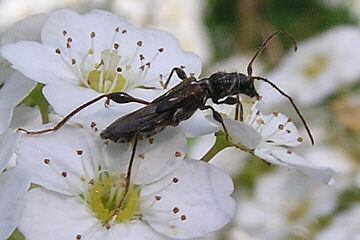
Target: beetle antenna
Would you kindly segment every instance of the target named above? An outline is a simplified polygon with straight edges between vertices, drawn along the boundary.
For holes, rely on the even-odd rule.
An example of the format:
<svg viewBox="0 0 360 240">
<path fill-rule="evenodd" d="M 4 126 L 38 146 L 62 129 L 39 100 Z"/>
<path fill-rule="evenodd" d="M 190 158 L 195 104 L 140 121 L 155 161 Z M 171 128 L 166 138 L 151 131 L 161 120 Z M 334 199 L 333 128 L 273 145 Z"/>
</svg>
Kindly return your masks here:
<svg viewBox="0 0 360 240">
<path fill-rule="evenodd" d="M 251 80 L 252 72 L 252 65 L 255 60 L 257 57 L 263 50 L 267 45 L 270 40 L 275 36 L 281 33 L 285 34 L 292 42 L 294 46 L 294 50 L 297 51 L 297 44 L 295 38 L 289 33 L 284 29 L 280 30 L 279 30 L 269 36 L 262 44 L 253 57 L 249 63 L 247 67 L 247 73 Z"/>
<path fill-rule="evenodd" d="M 272 82 L 271 81 L 267 79 L 262 77 L 257 76 L 255 77 L 251 77 L 254 79 L 260 80 L 265 82 L 269 84 L 285 97 L 288 98 L 288 99 L 294 108 L 296 112 L 300 118 L 302 122 L 305 127 L 309 137 L 312 145 L 314 145 L 314 140 L 310 130 L 304 118 L 295 104 L 292 98 L 283 91 Z"/>
</svg>

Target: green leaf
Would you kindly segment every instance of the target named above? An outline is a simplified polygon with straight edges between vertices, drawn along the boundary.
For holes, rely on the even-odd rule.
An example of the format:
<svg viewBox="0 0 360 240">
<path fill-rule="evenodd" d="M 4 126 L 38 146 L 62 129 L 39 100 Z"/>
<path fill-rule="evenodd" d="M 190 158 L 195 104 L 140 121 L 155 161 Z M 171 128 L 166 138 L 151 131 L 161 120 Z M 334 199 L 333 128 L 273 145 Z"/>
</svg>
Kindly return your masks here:
<svg viewBox="0 0 360 240">
<path fill-rule="evenodd" d="M 9 240 L 25 240 L 25 238 L 16 228 L 15 230 L 12 234 L 8 239 Z"/>
<path fill-rule="evenodd" d="M 42 93 L 42 90 L 45 85 L 40 83 L 37 84 L 37 85 L 32 91 L 22 102 L 22 103 L 32 107 L 38 106 L 42 119 L 42 121 L 44 124 L 49 122 L 49 105 Z"/>
</svg>

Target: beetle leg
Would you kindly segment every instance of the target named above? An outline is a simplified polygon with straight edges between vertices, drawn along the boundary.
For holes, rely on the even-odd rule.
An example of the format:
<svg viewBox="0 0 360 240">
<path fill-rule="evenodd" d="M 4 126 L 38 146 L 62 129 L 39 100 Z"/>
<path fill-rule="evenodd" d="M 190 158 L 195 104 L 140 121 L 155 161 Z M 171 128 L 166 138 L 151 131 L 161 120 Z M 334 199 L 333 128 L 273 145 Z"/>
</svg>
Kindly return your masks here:
<svg viewBox="0 0 360 240">
<path fill-rule="evenodd" d="M 133 140 L 133 145 L 131 157 L 129 163 L 126 177 L 126 181 L 124 191 L 122 195 L 121 199 L 117 207 L 118 210 L 120 210 L 125 200 L 125 199 L 130 187 L 131 176 L 131 172 L 135 156 L 136 149 L 138 141 L 139 133 L 136 133 Z M 115 212 L 117 212 L 116 210 Z"/>
<path fill-rule="evenodd" d="M 97 102 L 103 98 L 107 98 L 107 103 L 110 99 L 111 100 L 118 103 L 127 103 L 134 102 L 149 105 L 150 103 L 146 101 L 133 97 L 126 93 L 120 92 L 114 92 L 116 93 L 105 94 L 97 97 L 85 103 L 74 110 L 64 117 L 63 120 L 58 123 L 55 127 L 38 131 L 29 131 L 25 129 L 21 128 L 18 129 L 18 131 L 22 131 L 26 133 L 27 134 L 41 134 L 55 131 L 62 127 L 67 121 L 79 112 L 85 108 Z"/>
<path fill-rule="evenodd" d="M 225 133 L 226 141 L 229 141 L 229 135 L 227 130 L 223 121 L 223 119 L 219 112 L 218 112 L 211 106 L 203 106 L 198 109 L 202 110 L 211 109 L 213 113 L 213 118 L 221 124 L 223 128 Z"/>
<path fill-rule="evenodd" d="M 237 95 L 237 101 L 236 105 L 235 114 L 234 120 L 243 121 L 243 106 L 240 101 L 239 99 L 239 95 Z"/>
<path fill-rule="evenodd" d="M 177 76 L 182 80 L 183 80 L 187 78 L 186 73 L 181 69 L 182 68 L 174 67 L 171 71 L 165 83 L 161 80 L 160 79 L 160 83 L 164 90 L 165 89 L 166 89 L 174 72 L 176 72 Z"/>
<path fill-rule="evenodd" d="M 217 104 L 221 104 L 236 105 L 235 111 L 235 115 L 234 120 L 244 121 L 243 120 L 243 107 L 240 101 L 239 96 L 238 94 L 236 98 L 232 97 L 228 97 L 221 101 L 217 101 L 213 103 Z"/>
</svg>

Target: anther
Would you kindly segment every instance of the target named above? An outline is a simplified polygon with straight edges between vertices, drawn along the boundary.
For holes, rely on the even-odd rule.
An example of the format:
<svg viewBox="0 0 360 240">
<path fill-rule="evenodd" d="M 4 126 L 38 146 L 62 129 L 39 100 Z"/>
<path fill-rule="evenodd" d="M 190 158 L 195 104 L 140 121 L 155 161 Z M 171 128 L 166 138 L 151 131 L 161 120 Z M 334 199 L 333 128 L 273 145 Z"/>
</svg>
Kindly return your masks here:
<svg viewBox="0 0 360 240">
<path fill-rule="evenodd" d="M 142 159 L 146 158 L 145 157 L 145 155 L 143 154 L 139 154 L 138 157 Z"/>
<path fill-rule="evenodd" d="M 175 151 L 175 157 L 181 157 L 181 153 L 177 151 L 176 153 Z"/>
<path fill-rule="evenodd" d="M 79 234 L 76 235 L 76 240 L 80 240 L 82 236 Z"/>
<path fill-rule="evenodd" d="M 76 63 L 76 59 L 72 58 L 74 59 L 71 59 L 72 66 L 73 65 L 77 64 Z"/>
<path fill-rule="evenodd" d="M 90 127 L 93 128 L 97 125 L 96 124 L 95 122 L 91 122 L 91 123 Z"/>
<path fill-rule="evenodd" d="M 149 138 L 148 140 L 149 144 L 153 144 L 154 140 L 153 138 Z"/>
<path fill-rule="evenodd" d="M 138 41 L 137 44 L 140 48 L 142 45 L 142 41 Z"/>
<path fill-rule="evenodd" d="M 284 129 L 284 125 L 283 124 L 279 124 L 278 128 L 279 130 L 283 130 Z"/>
<path fill-rule="evenodd" d="M 288 154 L 292 154 L 292 151 L 288 149 L 287 152 Z"/>
<path fill-rule="evenodd" d="M 67 172 L 63 172 L 61 173 L 62 177 L 66 178 L 67 176 Z"/>
<path fill-rule="evenodd" d="M 90 185 L 94 185 L 95 182 L 94 179 L 91 179 L 89 182 Z"/>
<path fill-rule="evenodd" d="M 120 67 L 118 67 L 117 70 L 117 72 L 122 72 L 122 68 Z"/>
<path fill-rule="evenodd" d="M 141 54 L 139 55 L 140 61 L 141 61 L 145 59 L 145 57 Z"/>
<path fill-rule="evenodd" d="M 127 32 L 127 30 L 125 28 L 123 31 L 122 29 L 122 34 L 126 34 Z"/>
<path fill-rule="evenodd" d="M 179 208 L 175 207 L 173 209 L 173 213 L 176 214 L 179 212 Z"/>
<path fill-rule="evenodd" d="M 159 48 L 158 50 L 159 52 L 163 52 L 164 50 L 164 48 Z"/>
<path fill-rule="evenodd" d="M 115 30 L 115 32 L 119 32 L 119 27 L 116 27 Z"/>
<path fill-rule="evenodd" d="M 279 113 L 280 112 L 273 112 L 273 115 L 277 117 L 278 117 Z"/>
<path fill-rule="evenodd" d="M 118 50 L 117 49 L 119 48 L 119 44 L 115 43 L 114 44 L 114 49 Z"/>
<path fill-rule="evenodd" d="M 50 162 L 50 159 L 44 159 L 44 163 L 47 164 L 51 163 Z"/>
<path fill-rule="evenodd" d="M 67 35 L 67 31 L 65 30 L 63 30 L 62 33 L 64 36 Z"/>
<path fill-rule="evenodd" d="M 288 118 L 287 122 L 292 122 L 292 119 L 290 118 Z"/>
<path fill-rule="evenodd" d="M 161 200 L 161 196 L 154 196 L 157 201 L 160 201 Z"/>
<path fill-rule="evenodd" d="M 185 66 L 181 65 L 180 67 L 181 69 L 185 69 Z"/>
<path fill-rule="evenodd" d="M 69 48 L 67 49 L 71 48 L 71 47 L 70 43 L 66 43 L 66 48 Z"/>
<path fill-rule="evenodd" d="M 257 111 L 256 114 L 256 116 L 259 116 L 260 115 L 260 111 Z"/>
<path fill-rule="evenodd" d="M 291 131 L 287 129 L 286 132 L 286 133 L 290 134 L 291 132 Z"/>
<path fill-rule="evenodd" d="M 178 183 L 179 179 L 178 181 L 178 178 L 174 177 L 172 181 L 174 182 L 172 183 Z"/>
<path fill-rule="evenodd" d="M 95 37 L 95 32 L 91 32 L 90 37 L 93 38 Z"/>
<path fill-rule="evenodd" d="M 303 142 L 303 138 L 302 137 L 298 137 L 300 138 L 297 138 L 298 143 L 299 142 Z"/>
<path fill-rule="evenodd" d="M 184 215 L 182 215 L 181 218 L 182 221 L 185 221 L 186 220 L 186 216 Z"/>
<path fill-rule="evenodd" d="M 61 50 L 58 48 L 54 51 L 58 54 L 61 54 Z"/>
<path fill-rule="evenodd" d="M 67 38 L 67 42 L 70 43 L 72 42 L 72 38 L 68 37 L 70 38 Z"/>
<path fill-rule="evenodd" d="M 144 65 L 143 65 L 138 68 L 143 71 L 144 71 L 145 67 Z"/>
<path fill-rule="evenodd" d="M 150 62 L 148 62 L 146 63 L 145 64 L 149 69 L 150 67 Z"/>
<path fill-rule="evenodd" d="M 83 153 L 83 151 L 82 150 L 78 150 L 76 151 L 77 155 L 82 155 Z"/>
</svg>

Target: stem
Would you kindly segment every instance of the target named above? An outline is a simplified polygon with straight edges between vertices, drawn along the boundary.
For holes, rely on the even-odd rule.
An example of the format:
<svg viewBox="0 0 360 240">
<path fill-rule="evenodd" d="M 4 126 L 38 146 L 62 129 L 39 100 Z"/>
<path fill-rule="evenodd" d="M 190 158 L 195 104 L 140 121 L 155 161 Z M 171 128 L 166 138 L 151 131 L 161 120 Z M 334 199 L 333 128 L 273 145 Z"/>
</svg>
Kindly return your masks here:
<svg viewBox="0 0 360 240">
<path fill-rule="evenodd" d="M 223 132 L 219 132 L 215 134 L 216 138 L 216 140 L 214 144 L 208 152 L 203 156 L 201 160 L 207 162 L 208 162 L 218 153 L 224 149 L 231 146 L 232 145 L 225 141 L 225 135 Z"/>
</svg>

